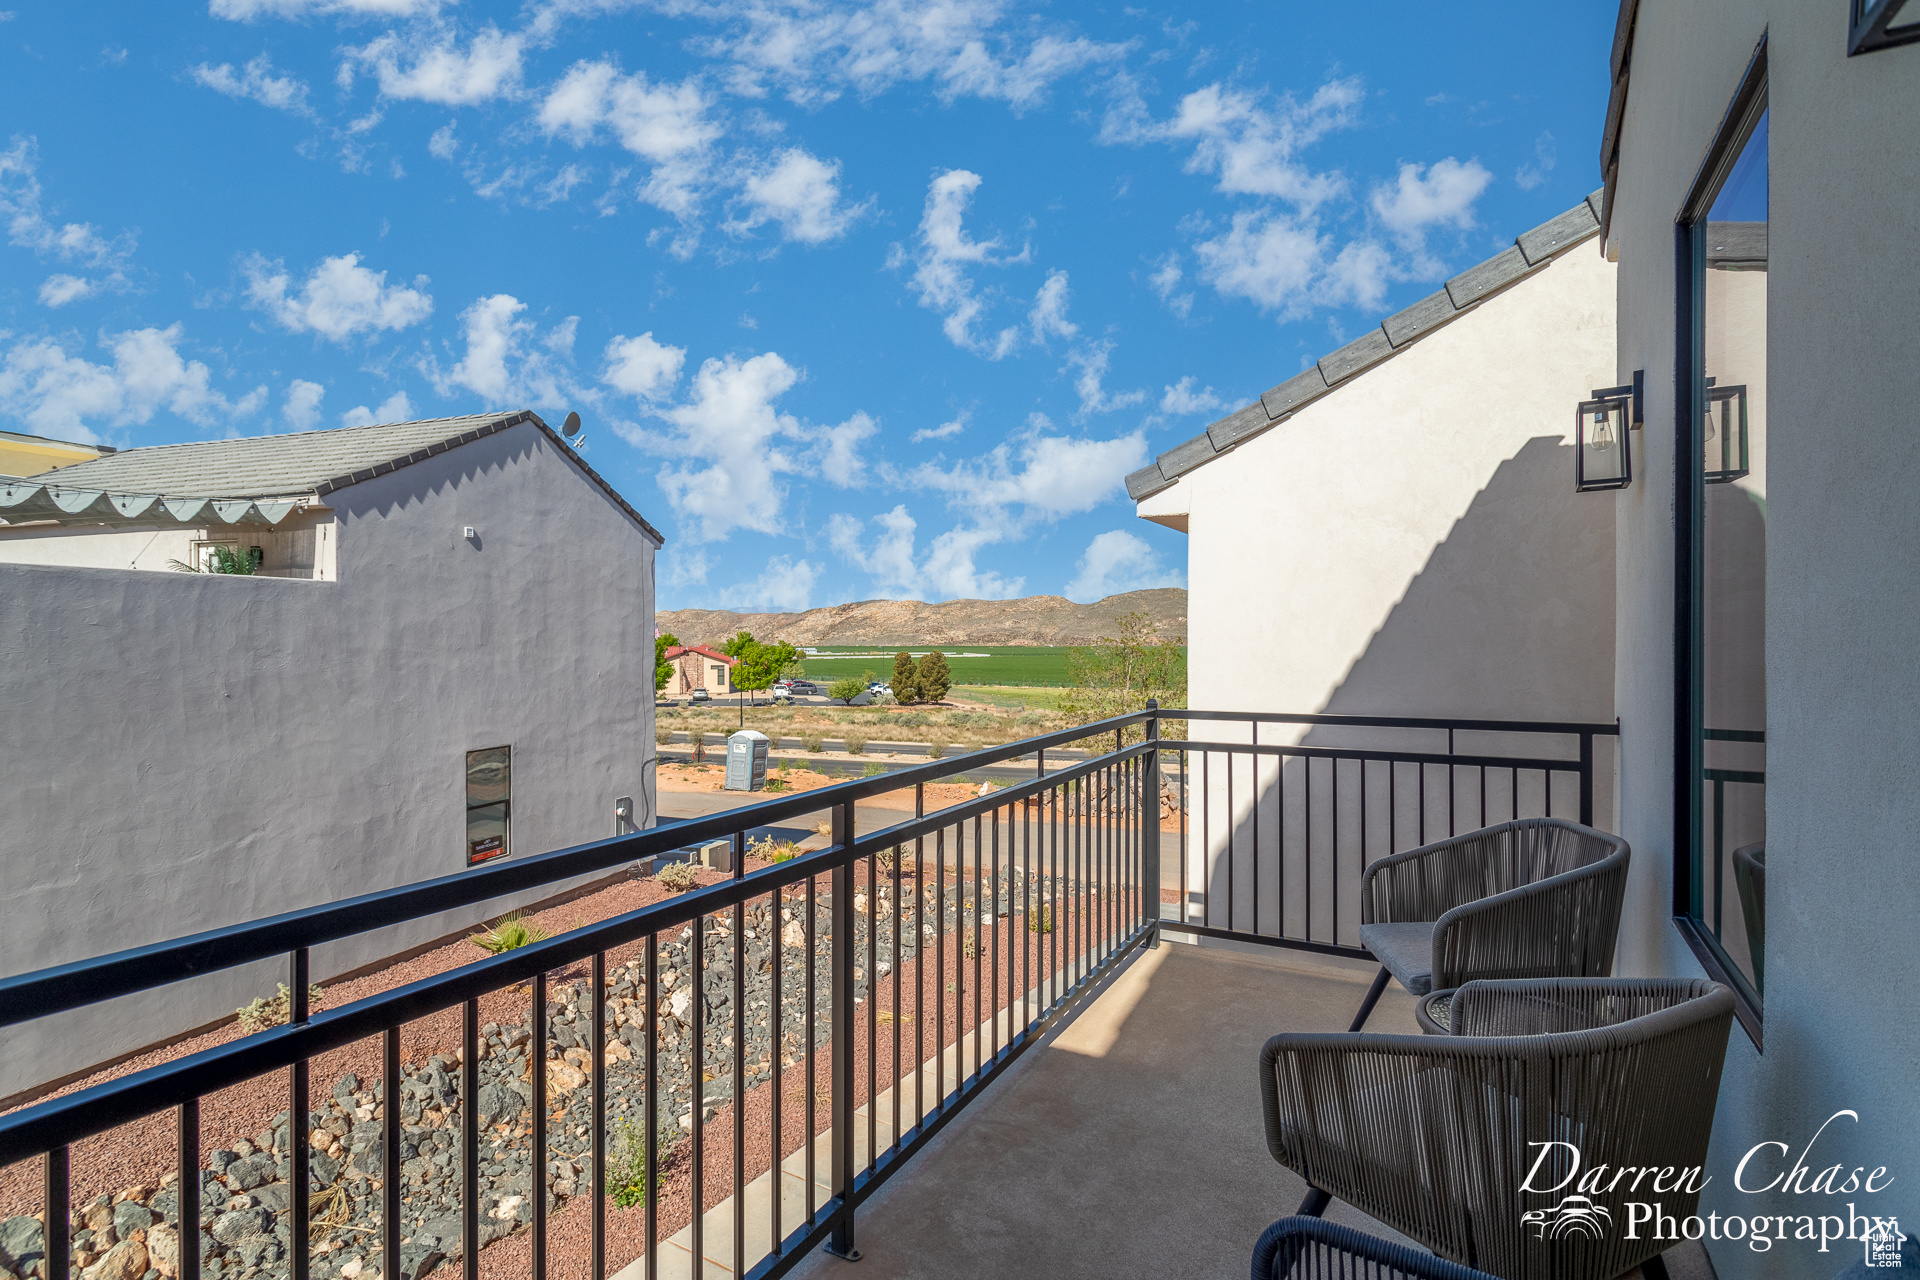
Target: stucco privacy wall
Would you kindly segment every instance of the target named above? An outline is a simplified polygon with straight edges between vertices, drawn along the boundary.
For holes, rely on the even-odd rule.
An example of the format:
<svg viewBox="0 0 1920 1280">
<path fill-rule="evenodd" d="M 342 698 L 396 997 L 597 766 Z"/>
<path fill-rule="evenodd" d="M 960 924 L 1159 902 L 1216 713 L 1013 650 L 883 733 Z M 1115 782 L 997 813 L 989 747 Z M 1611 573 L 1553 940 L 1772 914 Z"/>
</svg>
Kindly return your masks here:
<svg viewBox="0 0 1920 1280">
<path fill-rule="evenodd" d="M 0 705 L 7 708 L 9 746 L 0 752 L 0 972 L 16 973 L 463 870 L 465 751 L 512 745 L 513 854 L 523 856 L 613 835 L 613 800 L 631 794 L 649 818 L 654 542 L 532 424 L 522 424 L 330 495 L 339 530 L 338 582 L 0 564 Z M 0 1096 L 221 1016 L 284 979 L 284 964 L 230 972 L 13 1030 L 0 1046 Z M 504 900 L 316 950 L 315 976 L 344 971 L 514 905 Z"/>
<path fill-rule="evenodd" d="M 1683 201 L 1762 33 L 1768 34 L 1770 105 L 1767 811 L 1768 895 L 1764 1054 L 1736 1028 L 1723 1081 L 1701 1213 L 1774 1213 L 1896 1213 L 1909 1235 L 1920 1220 L 1920 1097 L 1914 1090 L 1920 1023 L 1912 993 L 1920 989 L 1920 884 L 1914 851 L 1920 813 L 1920 666 L 1913 647 L 1920 620 L 1913 562 L 1920 539 L 1919 369 L 1911 349 L 1920 325 L 1920 272 L 1908 247 L 1920 242 L 1920 45 L 1845 58 L 1846 4 L 1782 0 L 1642 0 L 1611 233 L 1619 256 L 1620 374 L 1646 369 L 1648 447 L 1643 478 L 1617 497 L 1619 551 L 1618 688 L 1626 739 L 1621 828 L 1637 852 L 1621 952 L 1630 972 L 1699 972 L 1668 918 L 1671 913 L 1673 660 L 1674 225 Z M 1858 1112 L 1827 1127 L 1807 1164 L 1887 1167 L 1895 1182 L 1880 1196 L 1744 1194 L 1733 1185 L 1735 1165 L 1758 1142 L 1785 1142 L 1796 1156 L 1824 1120 L 1844 1108 Z M 1860 1254 L 1722 1243 L 1709 1247 L 1722 1280 L 1833 1274 Z M 1748 1171 L 1747 1185 L 1766 1185 L 1787 1161 L 1767 1148 Z"/>
<path fill-rule="evenodd" d="M 1196 708 L 1612 722 L 1613 506 L 1606 495 L 1576 495 L 1569 435 L 1576 404 L 1611 379 L 1614 342 L 1614 269 L 1596 253 L 1576 249 L 1259 435 L 1140 502 L 1140 515 L 1186 529 L 1189 536 L 1189 698 Z M 1224 847 L 1234 834 L 1236 927 L 1252 926 L 1255 834 L 1268 862 L 1280 823 L 1277 773 L 1269 763 L 1256 790 L 1244 766 L 1231 803 L 1223 770 L 1211 777 L 1207 822 L 1213 845 L 1189 870 L 1212 887 L 1214 923 L 1224 923 Z M 1267 726 L 1260 740 L 1444 748 L 1430 731 L 1342 738 L 1336 730 Z M 1482 736 L 1458 744 L 1465 750 L 1573 757 L 1576 740 Z M 1342 880 L 1321 876 L 1315 893 L 1332 894 L 1359 874 L 1360 852 L 1352 838 L 1340 856 Z M 1341 917 L 1342 942 L 1354 943 L 1354 908 L 1325 897 L 1314 904 L 1316 922 Z M 1577 814 L 1577 786 L 1569 779 L 1555 791 L 1555 813 Z M 1340 796 L 1342 829 L 1358 833 L 1357 791 Z M 1305 928 L 1305 898 L 1287 897 L 1288 928 Z M 1370 856 L 1387 853 L 1377 796 Z M 1609 819 L 1610 779 L 1603 770 L 1597 789 L 1600 818 Z M 1246 740 L 1234 725 L 1208 724 L 1209 738 Z M 1415 787 L 1400 794 L 1406 820 L 1420 811 Z M 1417 821 L 1401 821 L 1402 847 L 1416 843 Z M 1301 796 L 1298 761 L 1289 767 L 1286 791 Z M 1315 806 L 1331 804 L 1324 775 L 1315 782 Z M 1429 797 L 1433 814 L 1449 812 L 1443 793 Z M 1258 883 L 1278 883 L 1269 866 Z"/>
</svg>

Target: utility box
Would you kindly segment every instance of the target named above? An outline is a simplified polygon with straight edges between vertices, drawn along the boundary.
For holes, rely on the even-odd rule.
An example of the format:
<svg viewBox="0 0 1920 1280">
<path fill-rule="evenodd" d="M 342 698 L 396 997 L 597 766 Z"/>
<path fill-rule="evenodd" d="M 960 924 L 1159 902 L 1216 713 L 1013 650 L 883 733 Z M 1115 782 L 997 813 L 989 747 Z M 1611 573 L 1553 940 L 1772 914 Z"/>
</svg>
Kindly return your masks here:
<svg viewBox="0 0 1920 1280">
<path fill-rule="evenodd" d="M 766 735 L 754 730 L 742 730 L 729 736 L 723 785 L 725 790 L 754 791 L 764 789 L 768 767 L 770 744 Z"/>
</svg>

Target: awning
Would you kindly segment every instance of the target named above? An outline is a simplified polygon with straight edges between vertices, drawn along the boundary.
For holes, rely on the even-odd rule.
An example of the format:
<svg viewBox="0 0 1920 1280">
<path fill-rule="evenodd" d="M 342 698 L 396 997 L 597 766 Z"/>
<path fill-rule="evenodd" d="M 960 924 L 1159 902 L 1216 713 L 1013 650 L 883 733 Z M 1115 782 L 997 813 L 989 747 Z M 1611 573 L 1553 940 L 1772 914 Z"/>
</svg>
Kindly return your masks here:
<svg viewBox="0 0 1920 1280">
<path fill-rule="evenodd" d="M 115 524 L 235 525 L 274 526 L 314 500 L 312 495 L 249 497 L 176 496 L 146 493 L 121 493 L 62 485 L 34 478 L 0 477 L 0 520 L 12 525 L 51 521 L 66 525 Z"/>
</svg>

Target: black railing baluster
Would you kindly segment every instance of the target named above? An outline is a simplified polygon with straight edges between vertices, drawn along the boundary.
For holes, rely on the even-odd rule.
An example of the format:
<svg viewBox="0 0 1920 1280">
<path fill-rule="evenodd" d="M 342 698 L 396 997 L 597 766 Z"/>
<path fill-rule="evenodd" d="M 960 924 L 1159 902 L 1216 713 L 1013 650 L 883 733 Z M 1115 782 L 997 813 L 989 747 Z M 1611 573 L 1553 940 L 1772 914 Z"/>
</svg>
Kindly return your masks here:
<svg viewBox="0 0 1920 1280">
<path fill-rule="evenodd" d="M 644 1031 L 643 1157 L 645 1173 L 644 1206 L 644 1238 L 645 1280 L 658 1280 L 659 1262 L 658 1250 L 659 1122 L 658 1023 L 661 998 L 658 967 L 658 934 L 649 932 L 645 937 L 643 951 L 645 1006 L 643 1015 Z"/>
<path fill-rule="evenodd" d="M 310 1149 L 304 1122 L 308 1114 L 309 1060 L 302 1056 L 289 1069 L 288 1141 L 289 1195 L 292 1223 L 289 1238 L 289 1280 L 304 1280 L 310 1269 L 310 1191 L 308 1179 Z M 289 1021 L 295 1025 L 309 1022 L 309 948 L 299 947 L 289 953 Z M 390 1083 L 387 1090 L 390 1099 L 394 1089 Z"/>
<path fill-rule="evenodd" d="M 991 872 L 990 910 L 992 995 L 991 1030 L 991 1048 L 993 1056 L 997 1058 L 1001 1046 L 1000 1035 L 1001 1018 L 999 1010 L 1002 994 L 1000 963 L 1000 944 L 999 909 L 1002 881 L 1000 870 L 1000 807 L 990 810 Z"/>
<path fill-rule="evenodd" d="M 935 834 L 936 869 L 934 890 L 935 912 L 935 964 L 934 968 L 935 1020 L 934 1086 L 936 1108 L 940 1105 L 944 1097 L 945 1055 L 945 962 L 945 921 L 944 917 L 945 897 L 944 838 L 946 830 L 942 826 Z"/>
<path fill-rule="evenodd" d="M 914 1098 L 913 1127 L 917 1129 L 924 1121 L 926 1114 L 924 1099 L 924 1062 L 925 992 L 927 977 L 925 937 L 926 921 L 923 866 L 924 852 L 922 839 L 916 835 L 914 879 L 915 890 L 912 920 L 916 980 L 914 986 L 914 1012 L 913 1017 L 915 1050 L 913 1058 Z M 916 818 L 920 817 L 923 806 L 920 789 L 916 787 Z"/>
<path fill-rule="evenodd" d="M 974 889 L 973 901 L 974 905 L 970 936 L 973 940 L 974 980 L 974 1016 L 972 1022 L 974 1045 L 974 1076 L 978 1076 L 982 1069 L 981 1052 L 983 1035 L 980 1027 L 984 989 L 981 984 L 983 967 L 982 946 L 985 940 L 982 925 L 982 889 L 983 815 L 976 815 L 974 821 L 973 847 Z"/>
<path fill-rule="evenodd" d="M 590 970 L 590 1079 L 591 1083 L 590 1152 L 592 1181 L 589 1193 L 593 1210 L 591 1251 L 594 1277 L 606 1275 L 605 1255 L 606 1245 L 605 1215 L 607 1183 L 606 1117 L 608 1097 L 607 1077 L 608 1057 L 606 1038 L 606 978 L 604 949 L 593 952 Z"/>
<path fill-rule="evenodd" d="M 902 1142 L 901 1107 L 905 1078 L 902 1060 L 902 972 L 906 954 L 902 934 L 901 873 L 900 861 L 904 847 L 896 844 L 893 848 L 893 861 L 889 872 L 892 919 L 891 945 L 892 1025 L 893 1044 L 891 1062 L 892 1129 L 896 1143 Z"/>
<path fill-rule="evenodd" d="M 690 923 L 688 961 L 691 984 L 690 1011 L 691 1021 L 689 1087 L 691 1106 L 690 1129 L 690 1246 L 693 1280 L 700 1280 L 704 1273 L 704 1167 L 705 1073 L 704 1068 L 705 1026 L 705 956 L 706 916 L 697 914 Z M 605 1276 L 604 1265 L 596 1261 L 594 1277 Z M 604 1207 L 604 1198 L 595 1197 L 596 1209 Z"/>
<path fill-rule="evenodd" d="M 462 1273 L 465 1280 L 477 1280 L 479 1244 L 479 1113 L 478 1000 L 470 997 L 463 1004 L 460 1108 L 462 1137 L 461 1176 Z M 596 1182 L 602 1177 L 597 1159 L 592 1172 Z"/>
<path fill-rule="evenodd" d="M 69 1280 L 71 1261 L 70 1148 L 62 1144 L 46 1153 L 44 1165 L 44 1223 L 43 1236 L 46 1280 Z M 197 1182 L 197 1167 L 193 1172 Z M 197 1222 L 193 1228 L 197 1237 Z"/>
<path fill-rule="evenodd" d="M 1259 780 L 1260 756 L 1256 751 L 1249 754 L 1250 774 L 1250 806 L 1252 851 L 1250 896 L 1253 916 L 1251 932 L 1259 934 L 1259 895 L 1260 833 L 1261 789 Z M 1258 747 L 1258 721 L 1251 725 L 1251 745 Z M 1308 848 L 1310 852 L 1312 838 L 1309 832 Z M 1284 933 L 1284 918 L 1278 931 Z M 1276 843 L 1284 845 L 1283 835 Z"/>
<path fill-rule="evenodd" d="M 186 1280 L 199 1280 L 201 1265 L 200 1249 L 201 1181 L 199 1175 L 199 1100 L 196 1096 L 181 1103 L 177 1109 L 177 1219 L 176 1223 L 179 1257 L 179 1276 Z M 54 1220 L 49 1206 L 46 1221 L 50 1224 Z M 301 1127 L 301 1140 L 306 1142 L 304 1123 Z"/>
<path fill-rule="evenodd" d="M 854 991 L 855 930 L 853 893 L 854 881 L 851 861 L 843 857 L 832 871 L 832 926 L 831 952 L 832 1090 L 831 1192 L 835 1202 L 833 1226 L 827 1248 L 837 1256 L 856 1261 L 853 1200 L 855 1174 L 854 1087 Z M 851 803 L 833 809 L 833 844 L 850 853 L 856 839 L 855 814 Z"/>
<path fill-rule="evenodd" d="M 867 1039 L 867 1150 L 869 1168 L 877 1163 L 879 1151 L 877 1143 L 878 1087 L 878 1027 L 877 996 L 879 985 L 877 969 L 879 924 L 878 891 L 878 855 L 867 857 L 867 889 L 866 896 L 867 940 L 864 972 L 866 976 L 865 1016 Z"/>
<path fill-rule="evenodd" d="M 817 1119 L 815 1042 L 817 1037 L 816 951 L 817 945 L 817 877 L 810 875 L 806 882 L 805 905 L 805 972 L 804 979 L 805 1079 L 804 1098 L 806 1119 L 804 1147 L 807 1218 L 810 1224 L 817 1220 L 815 1139 Z"/>
<path fill-rule="evenodd" d="M 1212 867 L 1210 831 L 1210 823 L 1213 795 L 1210 784 L 1210 764 L 1213 751 L 1203 750 L 1201 754 L 1202 778 L 1202 837 L 1203 863 L 1202 870 L 1206 887 L 1201 909 L 1203 927 L 1212 927 L 1211 910 L 1215 880 Z"/>
<path fill-rule="evenodd" d="M 747 959 L 745 944 L 746 912 L 744 899 L 735 904 L 733 936 L 733 1037 L 734 1041 L 732 1106 L 733 1112 L 733 1167 L 732 1172 L 733 1224 L 733 1274 L 737 1277 L 745 1272 L 745 1213 L 747 1187 L 745 1177 L 745 1129 L 744 1118 L 747 1022 L 745 1012 L 745 970 Z M 735 879 L 743 876 L 744 845 L 735 852 Z M 777 1162 L 773 1172 L 776 1182 L 778 1175 Z M 744 832 L 737 838 L 744 842 Z"/>
<path fill-rule="evenodd" d="M 529 1053 L 531 1173 L 529 1192 L 532 1198 L 531 1280 L 547 1280 L 547 1204 L 550 1173 L 548 1168 L 546 1056 L 546 1034 L 547 974 L 541 970 L 530 979 Z"/>
<path fill-rule="evenodd" d="M 406 1233 L 402 1215 L 400 1167 L 401 1136 L 403 1119 L 397 1083 L 401 1076 L 400 1028 L 390 1026 L 383 1034 L 383 1073 L 387 1100 L 382 1126 L 384 1180 L 382 1187 L 382 1233 L 383 1275 L 399 1276 L 401 1272 L 402 1240 Z"/>
<path fill-rule="evenodd" d="M 785 1068 L 785 1047 L 783 1023 L 783 988 L 782 983 L 785 922 L 782 918 L 785 889 L 783 885 L 775 889 L 770 898 L 770 1013 L 769 1017 L 770 1069 L 770 1141 L 772 1185 L 769 1200 L 771 1254 L 777 1258 L 782 1252 L 782 1205 L 784 1186 L 782 1119 L 782 1096 Z"/>
</svg>

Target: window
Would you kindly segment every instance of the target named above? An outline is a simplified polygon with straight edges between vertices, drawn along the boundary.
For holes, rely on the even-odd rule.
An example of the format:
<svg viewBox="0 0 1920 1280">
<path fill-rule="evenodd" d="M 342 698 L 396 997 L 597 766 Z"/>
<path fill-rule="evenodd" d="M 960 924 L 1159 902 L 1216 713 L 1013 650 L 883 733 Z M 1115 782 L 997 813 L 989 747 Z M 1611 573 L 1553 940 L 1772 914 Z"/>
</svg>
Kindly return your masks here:
<svg viewBox="0 0 1920 1280">
<path fill-rule="evenodd" d="M 466 756 L 466 833 L 467 862 L 470 867 L 505 855 L 509 852 L 510 810 L 510 746 L 468 752 Z"/>
<path fill-rule="evenodd" d="M 1852 56 L 1920 40 L 1920 0 L 1851 0 L 1848 54 Z"/>
<path fill-rule="evenodd" d="M 1676 905 L 1701 960 L 1744 999 L 1743 1019 L 1756 1034 L 1764 972 L 1764 879 L 1766 824 L 1766 691 L 1768 176 L 1769 119 L 1763 65 L 1749 76 L 1682 225 L 1687 378 L 1694 392 L 1680 423 L 1684 465 L 1677 472 L 1676 508 L 1681 580 L 1678 785 L 1685 857 L 1677 872 Z"/>
</svg>

